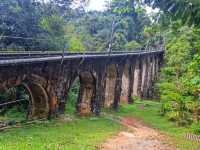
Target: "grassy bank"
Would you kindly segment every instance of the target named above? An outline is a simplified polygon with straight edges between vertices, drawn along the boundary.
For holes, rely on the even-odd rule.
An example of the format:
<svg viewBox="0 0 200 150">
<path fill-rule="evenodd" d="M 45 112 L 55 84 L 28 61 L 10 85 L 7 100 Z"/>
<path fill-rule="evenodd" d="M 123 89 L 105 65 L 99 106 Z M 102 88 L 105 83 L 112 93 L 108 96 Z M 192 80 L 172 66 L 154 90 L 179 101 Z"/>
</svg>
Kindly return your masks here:
<svg viewBox="0 0 200 150">
<path fill-rule="evenodd" d="M 173 141 L 177 146 L 179 148 L 182 150 L 200 150 L 200 143 L 190 141 L 184 138 L 185 134 L 185 133 L 190 132 L 190 129 L 188 128 L 183 127 L 179 127 L 175 124 L 172 122 L 168 121 L 165 117 L 161 116 L 159 111 L 161 106 L 160 103 L 149 101 L 136 101 L 135 104 L 129 105 L 124 105 L 120 106 L 120 108 L 118 112 L 111 112 L 113 113 L 120 116 L 133 116 L 138 118 L 144 120 L 144 122 L 148 124 L 154 128 L 158 129 L 169 135 L 171 137 L 171 141 Z"/>
<path fill-rule="evenodd" d="M 93 150 L 97 148 L 104 140 L 123 129 L 119 124 L 110 120 L 106 119 L 102 117 L 89 117 L 83 118 L 75 117 L 70 121 L 63 119 L 48 121 L 44 122 L 22 127 L 17 129 L 12 129 L 8 131 L 4 132 L 0 132 L 0 150 Z M 120 116 L 131 116 L 136 117 L 143 120 L 148 124 L 154 128 L 158 129 L 168 135 L 169 135 L 171 141 L 172 141 L 182 150 L 200 150 L 200 143 L 189 141 L 184 138 L 185 133 L 190 132 L 190 129 L 183 127 L 179 127 L 175 124 L 169 121 L 164 117 L 161 116 L 159 112 L 160 108 L 160 104 L 156 102 L 146 101 L 136 101 L 135 104 L 129 105 L 122 105 L 117 113 L 115 112 L 106 110 L 107 113 L 111 113 Z"/>
<path fill-rule="evenodd" d="M 59 120 L 49 121 L 45 123 L 37 124 L 17 129 L 13 129 L 9 131 L 3 132 L 0 133 L 0 150 L 91 150 L 95 149 L 98 145 L 100 143 L 110 136 L 116 133 L 120 130 L 121 126 L 113 122 L 106 119 L 100 117 L 100 118 L 89 117 L 87 118 L 77 118 L 70 122 L 63 121 Z"/>
</svg>

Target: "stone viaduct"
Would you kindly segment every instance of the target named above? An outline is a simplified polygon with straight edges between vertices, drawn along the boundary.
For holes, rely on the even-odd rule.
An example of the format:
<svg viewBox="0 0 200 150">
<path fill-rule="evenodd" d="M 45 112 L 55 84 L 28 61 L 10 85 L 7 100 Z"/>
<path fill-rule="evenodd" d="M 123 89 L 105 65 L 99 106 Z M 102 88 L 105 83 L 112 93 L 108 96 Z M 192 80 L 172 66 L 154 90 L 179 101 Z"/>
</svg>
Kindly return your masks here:
<svg viewBox="0 0 200 150">
<path fill-rule="evenodd" d="M 80 78 L 80 86 L 79 95 L 77 101 L 77 110 L 80 114 L 85 115 L 92 113 L 99 114 L 102 107 L 112 107 L 116 110 L 120 102 L 127 103 L 132 103 L 134 100 L 134 96 L 145 98 L 151 97 L 153 93 L 152 86 L 153 82 L 156 78 L 163 58 L 163 51 L 153 51 L 149 52 L 139 51 L 141 52 L 117 53 L 92 53 L 80 54 L 44 53 L 38 53 L 0 54 L 0 91 L 4 91 L 14 86 L 23 85 L 27 90 L 31 98 L 28 113 L 28 118 L 31 119 L 46 118 L 60 114 L 64 112 L 68 94 L 71 87 L 76 78 Z"/>
</svg>

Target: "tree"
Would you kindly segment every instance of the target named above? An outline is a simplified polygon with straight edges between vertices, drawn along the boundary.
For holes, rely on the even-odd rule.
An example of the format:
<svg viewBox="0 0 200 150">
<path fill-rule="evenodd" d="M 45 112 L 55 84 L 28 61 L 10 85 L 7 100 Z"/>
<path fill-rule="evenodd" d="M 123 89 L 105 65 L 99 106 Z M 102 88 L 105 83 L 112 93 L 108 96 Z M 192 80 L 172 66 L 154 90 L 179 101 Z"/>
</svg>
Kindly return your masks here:
<svg viewBox="0 0 200 150">
<path fill-rule="evenodd" d="M 0 46 L 9 50 L 13 50 L 14 47 L 17 50 L 59 50 L 63 49 L 65 41 L 63 29 L 66 23 L 64 19 L 66 16 L 65 14 L 71 10 L 71 5 L 74 0 L 51 0 L 47 2 L 43 2 L 38 0 L 1 0 L 0 6 Z"/>
<path fill-rule="evenodd" d="M 142 35 L 141 34 L 144 29 L 144 26 L 150 24 L 150 20 L 149 19 L 145 13 L 145 11 L 137 1 L 133 0 L 128 0 L 124 1 L 118 0 L 113 0 L 111 4 L 111 6 L 110 11 L 114 14 L 118 16 L 125 22 L 126 22 L 127 27 L 126 30 L 127 34 L 126 37 L 129 42 L 134 40 L 140 43 L 143 39 Z"/>
<path fill-rule="evenodd" d="M 39 25 L 43 30 L 45 32 L 41 34 L 40 37 L 41 38 L 45 39 L 40 41 L 40 45 L 45 45 L 42 47 L 46 46 L 46 49 L 60 50 L 64 49 L 64 46 L 67 41 L 66 40 L 64 37 L 65 32 L 64 31 L 65 22 L 63 18 L 64 17 L 58 16 L 57 14 L 53 14 L 49 16 L 46 16 L 42 17 L 40 21 Z"/>
<path fill-rule="evenodd" d="M 164 14 L 170 16 L 171 19 L 174 20 L 181 19 L 184 24 L 186 24 L 198 26 L 200 25 L 200 1 L 198 0 L 161 0 L 163 1 L 157 0 L 140 0 L 143 2 L 147 4 L 148 4 L 154 8 L 156 8 L 156 7 L 163 11 Z"/>
<path fill-rule="evenodd" d="M 39 3 L 29 0 L 1 0 L 0 15 L 1 13 L 0 22 L 0 26 L 1 44 L 4 48 L 10 45 L 15 45 L 21 47 L 30 48 L 35 45 L 36 40 L 35 40 L 37 37 L 35 33 L 40 33 L 41 31 L 40 27 L 38 27 L 38 23 L 40 18 L 40 10 Z"/>
<path fill-rule="evenodd" d="M 125 45 L 130 42 L 134 41 L 142 46 L 145 43 L 143 33 L 144 27 L 150 24 L 150 20 L 146 14 L 145 15 L 145 10 L 140 7 L 138 2 L 137 5 L 134 2 L 134 9 L 130 9 L 132 5 L 125 6 L 131 3 L 131 1 L 127 3 L 126 1 L 113 0 L 111 3 L 110 8 L 103 12 L 94 12 L 78 13 L 78 11 L 72 14 L 76 14 L 74 19 L 73 16 L 70 21 L 75 26 L 77 34 L 84 34 L 83 42 L 87 50 L 92 51 L 106 51 L 110 49 L 114 51 L 122 51 L 126 49 Z M 123 12 L 124 7 L 130 8 Z M 136 19 L 135 16 L 139 16 Z M 129 10 L 132 12 L 127 11 Z"/>
<path fill-rule="evenodd" d="M 189 125 L 193 123 L 198 123 L 200 114 L 199 111 L 200 105 L 199 100 L 200 82 L 198 73 L 200 69 L 197 65 L 200 52 L 199 20 L 199 13 L 198 15 L 199 7 L 199 2 L 190 0 L 187 1 L 183 0 L 170 0 L 166 1 L 146 0 L 142 1 L 148 4 L 153 7 L 157 7 L 161 10 L 159 14 L 161 14 L 158 24 L 154 23 L 154 26 L 146 28 L 145 32 L 144 32 L 147 37 L 151 37 L 160 32 L 165 39 L 166 46 L 165 57 L 165 64 L 161 71 L 160 79 L 157 85 L 159 90 L 162 104 L 162 113 L 166 116 L 171 120 L 176 121 L 180 125 Z"/>
</svg>

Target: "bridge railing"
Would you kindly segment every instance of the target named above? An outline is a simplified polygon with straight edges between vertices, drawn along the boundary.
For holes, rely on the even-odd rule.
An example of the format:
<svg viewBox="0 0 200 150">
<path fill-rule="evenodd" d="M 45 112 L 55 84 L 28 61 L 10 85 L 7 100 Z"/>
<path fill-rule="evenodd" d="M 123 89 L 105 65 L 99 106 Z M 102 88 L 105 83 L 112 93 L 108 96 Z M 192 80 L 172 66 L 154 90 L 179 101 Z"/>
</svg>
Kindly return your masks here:
<svg viewBox="0 0 200 150">
<path fill-rule="evenodd" d="M 131 51 L 121 51 L 103 52 L 88 51 L 80 52 L 62 51 L 1 51 L 0 53 L 0 57 L 1 61 L 2 59 L 25 58 L 43 57 L 60 56 L 80 55 L 100 55 L 119 54 L 134 53 L 138 53 L 158 51 L 162 51 L 164 49 L 147 49 L 149 50 L 141 49 L 135 49 Z"/>
<path fill-rule="evenodd" d="M 41 62 L 58 61 L 62 64 L 64 60 L 71 59 L 81 59 L 92 58 L 111 57 L 121 57 L 131 55 L 141 55 L 153 53 L 163 53 L 163 52 L 162 48 L 161 50 L 155 49 L 157 50 L 148 51 L 144 50 L 136 51 L 126 51 L 118 52 L 120 51 L 109 53 L 111 52 L 97 52 L 99 53 L 93 52 L 81 52 L 75 53 L 61 52 L 57 51 L 59 52 L 28 52 L 18 53 L 14 52 L 0 53 L 0 66 L 10 65 L 17 64 L 21 64 L 37 62 Z"/>
</svg>

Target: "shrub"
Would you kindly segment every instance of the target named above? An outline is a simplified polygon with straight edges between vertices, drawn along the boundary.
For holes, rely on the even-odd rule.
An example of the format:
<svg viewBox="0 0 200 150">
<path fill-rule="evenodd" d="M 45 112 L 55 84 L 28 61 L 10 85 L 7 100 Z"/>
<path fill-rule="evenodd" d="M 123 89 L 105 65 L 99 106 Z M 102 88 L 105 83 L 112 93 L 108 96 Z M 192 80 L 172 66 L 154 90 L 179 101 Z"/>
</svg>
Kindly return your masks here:
<svg viewBox="0 0 200 150">
<path fill-rule="evenodd" d="M 191 131 L 195 134 L 200 134 L 200 122 L 196 123 L 193 123 L 191 126 Z"/>
<path fill-rule="evenodd" d="M 170 120 L 177 122 L 178 125 L 182 126 L 186 126 L 191 124 L 200 120 L 200 75 L 199 77 L 200 71 L 200 46 L 199 48 L 200 42 L 200 37 L 199 30 L 197 30 L 192 27 L 182 26 L 184 27 L 170 29 L 166 36 L 166 51 L 165 60 L 166 64 L 161 70 L 161 74 L 158 82 L 156 86 L 158 87 L 162 104 L 161 114 L 166 116 Z"/>
</svg>

